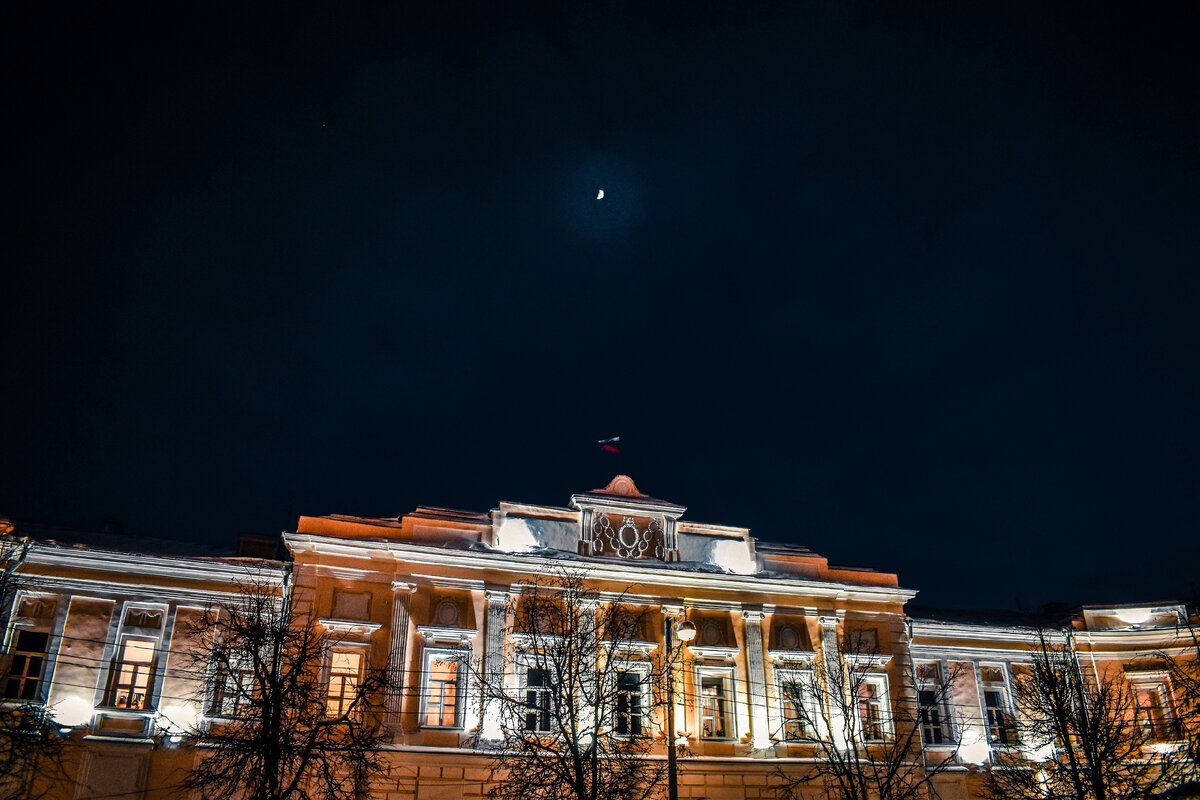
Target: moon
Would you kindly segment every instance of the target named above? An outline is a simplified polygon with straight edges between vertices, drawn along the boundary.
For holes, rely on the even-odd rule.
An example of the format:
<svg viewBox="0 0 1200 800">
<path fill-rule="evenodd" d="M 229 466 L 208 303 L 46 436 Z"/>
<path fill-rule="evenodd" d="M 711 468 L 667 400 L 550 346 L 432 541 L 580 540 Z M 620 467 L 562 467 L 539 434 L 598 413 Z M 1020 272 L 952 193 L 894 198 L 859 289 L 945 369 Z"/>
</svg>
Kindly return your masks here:
<svg viewBox="0 0 1200 800">
<path fill-rule="evenodd" d="M 604 198 L 604 191 L 603 189 L 599 189 L 596 199 L 599 200 Z"/>
</svg>

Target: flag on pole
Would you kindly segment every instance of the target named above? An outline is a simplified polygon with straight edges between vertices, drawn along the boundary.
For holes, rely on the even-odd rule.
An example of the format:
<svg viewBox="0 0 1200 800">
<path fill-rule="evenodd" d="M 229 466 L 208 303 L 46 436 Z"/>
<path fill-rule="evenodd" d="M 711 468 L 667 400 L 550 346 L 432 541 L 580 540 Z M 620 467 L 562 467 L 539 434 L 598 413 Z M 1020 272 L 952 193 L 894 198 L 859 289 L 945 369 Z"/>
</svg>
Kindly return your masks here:
<svg viewBox="0 0 1200 800">
<path fill-rule="evenodd" d="M 619 445 L 620 437 L 618 436 L 600 440 L 597 440 L 602 452 L 611 453 L 620 453 Z"/>
</svg>

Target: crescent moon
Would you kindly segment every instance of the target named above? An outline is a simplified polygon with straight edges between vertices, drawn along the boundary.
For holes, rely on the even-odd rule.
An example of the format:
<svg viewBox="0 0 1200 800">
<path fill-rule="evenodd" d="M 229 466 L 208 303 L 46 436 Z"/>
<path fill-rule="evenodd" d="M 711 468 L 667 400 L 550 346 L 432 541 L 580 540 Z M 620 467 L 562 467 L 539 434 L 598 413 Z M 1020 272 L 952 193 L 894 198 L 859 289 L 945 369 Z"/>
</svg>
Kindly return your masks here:
<svg viewBox="0 0 1200 800">
<path fill-rule="evenodd" d="M 601 188 L 598 192 L 596 199 L 599 200 L 604 198 L 604 190 L 602 189 Z"/>
</svg>

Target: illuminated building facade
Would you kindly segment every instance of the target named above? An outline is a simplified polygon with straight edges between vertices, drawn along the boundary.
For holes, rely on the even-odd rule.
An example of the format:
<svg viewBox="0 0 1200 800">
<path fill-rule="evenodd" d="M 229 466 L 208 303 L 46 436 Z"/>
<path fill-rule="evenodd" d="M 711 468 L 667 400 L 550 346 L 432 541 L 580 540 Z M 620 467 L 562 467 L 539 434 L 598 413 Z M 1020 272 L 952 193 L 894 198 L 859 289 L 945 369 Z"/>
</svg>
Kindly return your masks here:
<svg viewBox="0 0 1200 800">
<path fill-rule="evenodd" d="M 900 587 L 896 574 L 836 566 L 805 548 L 757 541 L 747 529 L 687 522 L 683 506 L 646 496 L 620 475 L 602 489 L 573 495 L 565 508 L 503 503 L 487 514 L 424 507 L 398 518 L 300 517 L 296 530 L 282 536 L 291 564 L 266 560 L 142 555 L 35 542 L 9 560 L 18 581 L 7 626 L 5 697 L 44 701 L 73 742 L 72 780 L 56 797 L 172 797 L 192 751 L 177 744 L 188 727 L 202 722 L 215 703 L 181 667 L 197 645 L 179 633 L 209 603 L 231 596 L 240 580 L 265 581 L 290 592 L 339 641 L 326 666 L 332 708 L 366 665 L 389 669 L 402 689 L 389 697 L 383 721 L 392 734 L 388 754 L 397 766 L 372 791 L 386 800 L 472 800 L 486 794 L 491 773 L 487 754 L 474 745 L 489 735 L 488 708 L 462 658 L 488 665 L 516 643 L 506 639 L 509 599 L 550 568 L 570 568 L 595 587 L 652 610 L 646 655 L 663 646 L 664 620 L 689 620 L 697 632 L 686 648 L 674 710 L 677 732 L 686 738 L 688 755 L 679 762 L 679 796 L 715 800 L 768 797 L 774 772 L 807 770 L 816 753 L 780 687 L 831 654 L 850 633 L 877 652 L 856 709 L 863 737 L 893 738 L 894 708 L 921 707 L 921 738 L 930 757 L 952 757 L 954 766 L 938 779 L 948 797 L 972 796 L 979 770 L 996 752 L 1020 747 L 1012 701 L 1012 671 L 1028 661 L 1032 630 L 1017 623 L 936 616 L 913 620 L 904 609 L 917 592 Z M 1120 668 L 1163 648 L 1182 648 L 1183 606 L 1084 609 L 1073 622 L 1071 642 L 1095 669 Z M 1168 724 L 1172 690 L 1162 673 L 1149 669 L 1132 677 Z M 625 714 L 620 722 L 629 731 L 661 731 L 666 721 Z M 535 694 L 544 675 L 507 675 L 511 689 Z M 939 708 L 926 707 L 932 688 L 950 675 L 955 683 Z M 630 693 L 657 691 L 632 681 Z"/>
</svg>

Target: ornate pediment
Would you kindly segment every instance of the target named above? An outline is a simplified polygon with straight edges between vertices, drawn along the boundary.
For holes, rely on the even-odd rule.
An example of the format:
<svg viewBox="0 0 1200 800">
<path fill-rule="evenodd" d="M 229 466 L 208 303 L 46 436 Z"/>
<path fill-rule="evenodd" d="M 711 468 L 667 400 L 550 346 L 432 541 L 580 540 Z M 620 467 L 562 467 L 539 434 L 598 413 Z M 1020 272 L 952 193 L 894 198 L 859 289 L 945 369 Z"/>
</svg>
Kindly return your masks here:
<svg viewBox="0 0 1200 800">
<path fill-rule="evenodd" d="M 678 547 L 675 529 L 676 521 L 686 509 L 682 506 L 654 498 L 640 491 L 628 475 L 616 475 L 604 488 L 572 496 L 571 506 L 581 511 L 581 526 L 578 552 L 583 554 L 613 557 L 630 560 L 650 559 L 668 562 L 678 560 Z"/>
</svg>

